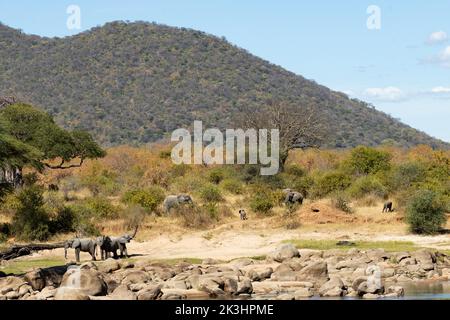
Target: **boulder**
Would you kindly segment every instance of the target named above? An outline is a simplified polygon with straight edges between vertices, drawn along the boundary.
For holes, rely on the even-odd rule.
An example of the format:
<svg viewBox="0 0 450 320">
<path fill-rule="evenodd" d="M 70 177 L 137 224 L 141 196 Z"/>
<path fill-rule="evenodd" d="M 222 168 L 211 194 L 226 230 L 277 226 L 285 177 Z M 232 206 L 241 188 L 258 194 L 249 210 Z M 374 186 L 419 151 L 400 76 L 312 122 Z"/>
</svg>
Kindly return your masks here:
<svg viewBox="0 0 450 320">
<path fill-rule="evenodd" d="M 238 289 L 238 283 L 235 279 L 231 278 L 225 278 L 224 283 L 224 289 L 223 287 L 224 292 L 229 294 L 233 294 L 237 293 Z"/>
<path fill-rule="evenodd" d="M 37 293 L 35 296 L 35 300 L 47 300 L 54 297 L 56 294 L 57 289 L 51 286 L 47 287 L 45 287 L 42 291 Z"/>
<path fill-rule="evenodd" d="M 296 281 L 307 281 L 316 282 L 320 284 L 324 283 L 329 280 L 328 276 L 327 263 L 323 261 L 316 261 L 311 263 L 298 272 L 297 273 Z"/>
<path fill-rule="evenodd" d="M 122 282 L 122 284 L 131 284 L 144 283 L 148 282 L 152 280 L 150 275 L 147 272 L 138 270 L 133 270 L 129 272 L 128 271 Z"/>
<path fill-rule="evenodd" d="M 268 267 L 266 268 L 260 272 L 259 271 L 259 275 L 262 280 L 265 279 L 269 279 L 271 276 L 273 272 L 273 269 L 270 267 Z"/>
<path fill-rule="evenodd" d="M 248 278 L 244 279 L 238 283 L 238 289 L 237 294 L 251 294 L 253 293 L 253 289 L 252 282 Z"/>
<path fill-rule="evenodd" d="M 10 277 L 2 278 L 0 280 L 0 295 L 8 295 L 6 294 L 12 291 L 18 291 L 20 287 L 26 283 L 20 278 L 12 276 L 8 276 Z"/>
<path fill-rule="evenodd" d="M 289 259 L 300 256 L 298 249 L 292 244 L 284 244 L 276 249 L 268 255 L 268 259 L 269 258 L 277 262 L 282 262 Z"/>
<path fill-rule="evenodd" d="M 87 295 L 80 289 L 65 287 L 61 287 L 56 290 L 56 292 L 54 298 L 56 300 L 89 300 L 89 296 Z"/>
<path fill-rule="evenodd" d="M 361 284 L 362 283 L 367 281 L 367 277 L 365 276 L 358 276 L 358 277 L 354 279 L 351 286 L 353 290 L 357 291 L 359 287 Z"/>
<path fill-rule="evenodd" d="M 69 268 L 62 280 L 60 288 L 70 288 L 79 290 L 82 293 L 87 296 L 93 296 L 106 295 L 107 291 L 107 286 L 103 279 L 98 271 L 91 269 Z"/>
<path fill-rule="evenodd" d="M 41 291 L 44 287 L 48 286 L 59 287 L 64 275 L 68 269 L 68 266 L 59 266 L 55 267 L 47 268 L 43 269 L 39 269 L 29 272 L 25 274 L 24 279 L 28 284 L 32 286 L 33 290 L 37 291 Z"/>
<path fill-rule="evenodd" d="M 216 260 L 211 258 L 206 258 L 208 259 L 204 259 L 202 262 L 202 265 L 216 265 L 220 263 L 220 262 Z"/>
<path fill-rule="evenodd" d="M 260 275 L 255 271 L 255 270 L 251 269 L 247 271 L 246 276 L 247 277 L 252 281 L 260 281 L 261 279 Z"/>
<path fill-rule="evenodd" d="M 120 269 L 120 265 L 119 262 L 111 258 L 97 264 L 97 268 L 99 272 L 106 273 L 110 273 L 116 271 Z"/>
<path fill-rule="evenodd" d="M 388 287 L 385 293 L 388 295 L 399 297 L 403 297 L 405 292 L 404 293 L 404 288 L 400 286 L 392 286 Z"/>
<path fill-rule="evenodd" d="M 123 284 L 117 287 L 110 296 L 113 300 L 136 300 L 137 298 L 136 294 L 130 290 L 128 286 Z"/>
<path fill-rule="evenodd" d="M 150 285 L 138 292 L 137 297 L 138 300 L 156 300 L 162 296 L 161 285 Z"/>
<path fill-rule="evenodd" d="M 361 297 L 364 299 L 376 299 L 380 298 L 380 295 L 376 294 L 366 293 L 368 294 L 365 294 Z"/>
<path fill-rule="evenodd" d="M 31 271 L 25 274 L 24 279 L 27 283 L 28 282 L 35 291 L 40 291 L 46 286 L 46 282 L 45 278 L 41 269 L 36 269 L 38 270 Z"/>
<path fill-rule="evenodd" d="M 301 289 L 297 289 L 294 293 L 295 300 L 300 300 L 304 298 L 309 298 L 313 296 L 315 296 L 314 295 L 313 291 L 309 288 L 299 288 Z"/>
<path fill-rule="evenodd" d="M 325 283 L 320 287 L 319 292 L 320 296 L 329 297 L 335 297 L 342 296 L 346 288 L 343 282 L 340 278 L 336 277 L 334 277 Z"/>
</svg>

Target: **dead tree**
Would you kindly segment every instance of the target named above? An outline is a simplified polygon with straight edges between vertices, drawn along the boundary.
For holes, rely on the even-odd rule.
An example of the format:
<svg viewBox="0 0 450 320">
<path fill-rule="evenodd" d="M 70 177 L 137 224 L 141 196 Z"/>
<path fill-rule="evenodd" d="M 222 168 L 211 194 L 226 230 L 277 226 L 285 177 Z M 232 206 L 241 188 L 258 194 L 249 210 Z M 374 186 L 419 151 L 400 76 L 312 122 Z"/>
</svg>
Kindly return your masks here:
<svg viewBox="0 0 450 320">
<path fill-rule="evenodd" d="M 326 123 L 323 113 L 312 105 L 300 105 L 284 102 L 276 103 L 271 102 L 257 110 L 246 108 L 241 108 L 237 121 L 244 129 L 279 129 L 280 161 L 280 170 L 283 170 L 289 155 L 289 151 L 296 149 L 319 148 L 328 135 Z"/>
<path fill-rule="evenodd" d="M 49 244 L 36 244 L 18 245 L 14 245 L 5 251 L 0 253 L 0 260 L 11 260 L 23 256 L 29 255 L 34 252 L 38 251 L 47 250 L 51 250 L 59 248 L 64 248 L 64 241 L 63 243 Z"/>
</svg>

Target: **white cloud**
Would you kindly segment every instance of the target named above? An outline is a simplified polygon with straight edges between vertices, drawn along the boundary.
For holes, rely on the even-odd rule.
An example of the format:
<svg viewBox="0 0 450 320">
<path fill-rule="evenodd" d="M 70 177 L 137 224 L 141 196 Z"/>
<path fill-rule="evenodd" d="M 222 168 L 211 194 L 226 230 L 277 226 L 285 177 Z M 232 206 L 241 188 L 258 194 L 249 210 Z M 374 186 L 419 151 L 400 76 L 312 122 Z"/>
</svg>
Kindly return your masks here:
<svg viewBox="0 0 450 320">
<path fill-rule="evenodd" d="M 432 93 L 437 94 L 445 94 L 450 93 L 450 87 L 447 87 L 440 86 L 433 88 L 431 91 Z"/>
<path fill-rule="evenodd" d="M 436 55 L 427 58 L 422 60 L 421 62 L 424 63 L 434 64 L 439 65 L 446 68 L 450 68 L 450 46 L 447 46 L 446 48 Z"/>
<path fill-rule="evenodd" d="M 400 89 L 396 87 L 390 86 L 391 87 L 379 88 L 369 88 L 364 91 L 364 95 L 368 97 L 369 98 L 379 101 L 390 102 L 400 101 L 405 99 L 406 98 L 406 94 Z"/>
<path fill-rule="evenodd" d="M 448 40 L 448 36 L 446 32 L 442 31 L 438 31 L 430 34 L 427 41 L 428 44 L 437 44 L 445 42 Z"/>
</svg>

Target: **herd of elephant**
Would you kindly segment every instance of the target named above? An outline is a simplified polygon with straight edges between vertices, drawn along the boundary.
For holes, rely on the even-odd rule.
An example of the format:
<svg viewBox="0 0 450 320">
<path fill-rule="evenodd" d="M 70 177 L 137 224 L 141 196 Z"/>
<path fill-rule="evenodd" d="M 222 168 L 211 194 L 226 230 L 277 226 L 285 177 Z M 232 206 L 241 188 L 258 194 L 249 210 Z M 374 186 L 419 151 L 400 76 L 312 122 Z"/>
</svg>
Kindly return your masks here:
<svg viewBox="0 0 450 320">
<path fill-rule="evenodd" d="M 120 251 L 120 257 L 128 258 L 128 254 L 126 244 L 130 242 L 136 235 L 138 228 L 137 226 L 133 235 L 128 234 L 118 237 L 101 236 L 94 239 L 84 239 L 76 238 L 65 242 L 65 257 L 67 260 L 67 251 L 70 247 L 75 250 L 76 261 L 80 262 L 80 252 L 86 252 L 90 254 L 95 261 L 96 259 L 97 251 L 100 250 L 102 260 L 107 259 L 112 252 L 114 258 L 118 258 L 117 251 Z M 173 209 L 181 205 L 188 204 L 194 204 L 191 196 L 184 194 L 179 195 L 171 195 L 166 197 L 163 203 L 164 212 L 169 213 L 172 208 Z M 284 189 L 283 193 L 285 197 L 284 202 L 287 205 L 303 204 L 305 196 L 301 193 L 291 189 Z M 386 202 L 383 208 L 383 212 L 392 212 L 394 211 L 392 202 Z M 239 209 L 239 215 L 241 220 L 246 220 L 248 219 L 246 211 L 243 209 Z"/>
<path fill-rule="evenodd" d="M 133 235 L 126 234 L 122 236 L 118 237 L 101 236 L 94 239 L 87 238 L 85 239 L 81 239 L 78 237 L 74 239 L 66 241 L 64 246 L 65 252 L 65 257 L 67 260 L 67 252 L 69 248 L 75 249 L 75 255 L 77 263 L 81 262 L 80 261 L 80 253 L 85 252 L 89 253 L 94 261 L 97 260 L 97 253 L 100 249 L 101 256 L 101 260 L 104 260 L 110 257 L 112 252 L 114 259 L 118 258 L 117 252 L 120 251 L 120 257 L 128 258 L 128 254 L 126 244 L 130 242 L 136 235 L 138 227 L 136 227 Z"/>
</svg>

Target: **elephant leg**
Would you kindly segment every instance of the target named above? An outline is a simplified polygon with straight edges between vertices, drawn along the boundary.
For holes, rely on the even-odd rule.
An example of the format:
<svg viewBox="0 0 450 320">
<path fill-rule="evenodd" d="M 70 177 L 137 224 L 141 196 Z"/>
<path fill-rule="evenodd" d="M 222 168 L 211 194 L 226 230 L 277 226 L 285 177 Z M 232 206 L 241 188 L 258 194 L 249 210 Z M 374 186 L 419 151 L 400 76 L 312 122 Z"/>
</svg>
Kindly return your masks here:
<svg viewBox="0 0 450 320">
<path fill-rule="evenodd" d="M 95 247 L 92 249 L 91 249 L 90 253 L 93 261 L 96 261 L 96 251 Z"/>
<path fill-rule="evenodd" d="M 80 261 L 80 252 L 81 252 L 80 248 L 76 248 L 75 251 L 76 258 L 76 262 L 79 263 Z"/>
<path fill-rule="evenodd" d="M 128 256 L 127 249 L 126 245 L 123 245 L 123 252 L 126 259 L 128 259 Z"/>
</svg>

